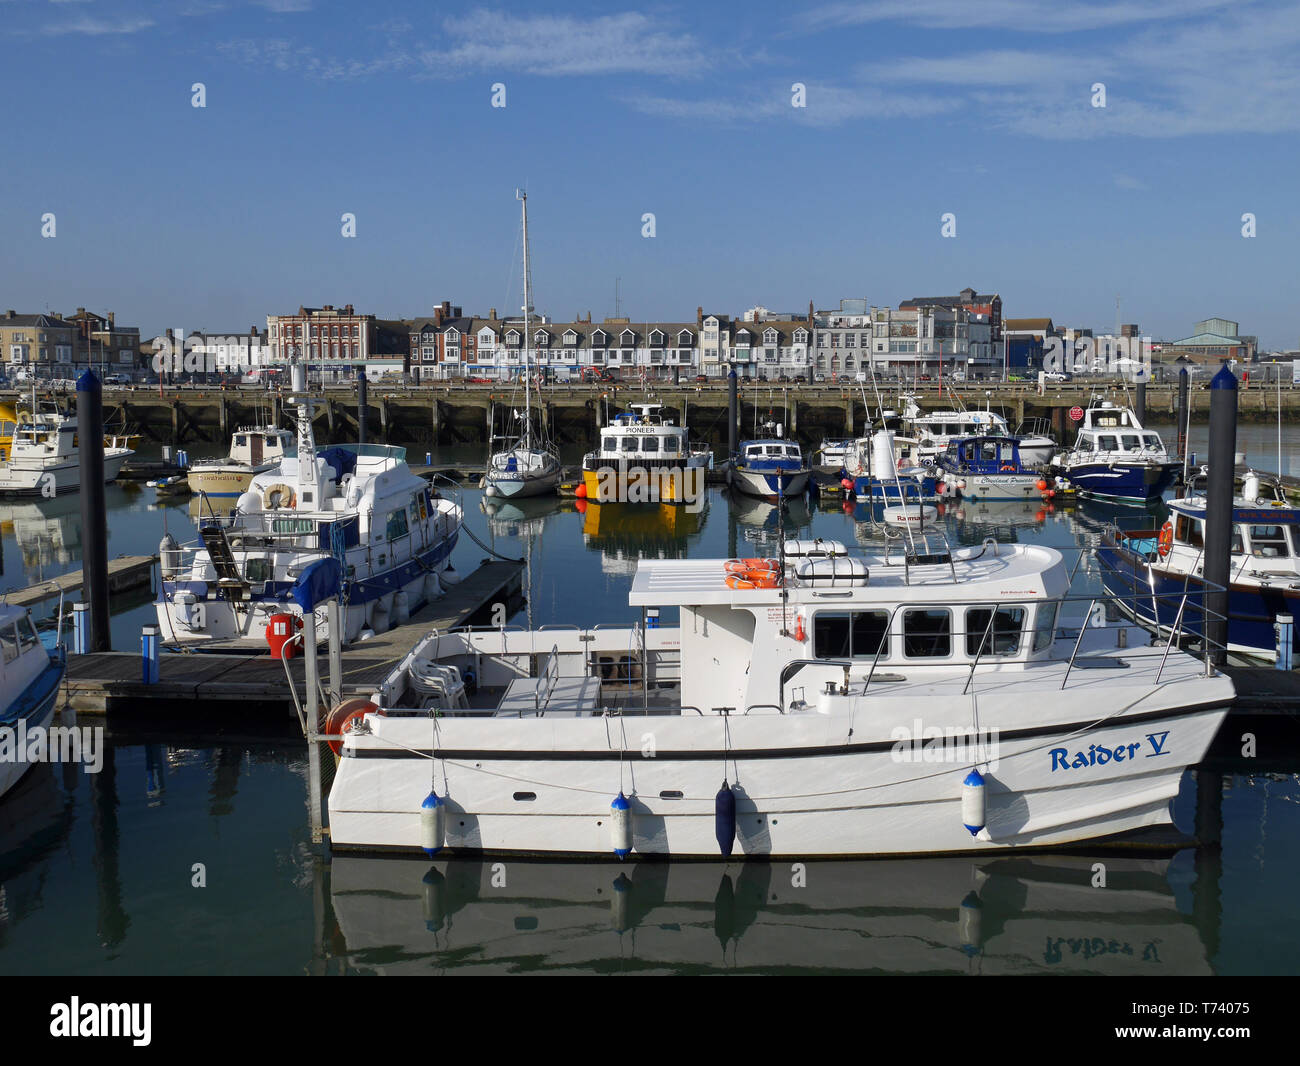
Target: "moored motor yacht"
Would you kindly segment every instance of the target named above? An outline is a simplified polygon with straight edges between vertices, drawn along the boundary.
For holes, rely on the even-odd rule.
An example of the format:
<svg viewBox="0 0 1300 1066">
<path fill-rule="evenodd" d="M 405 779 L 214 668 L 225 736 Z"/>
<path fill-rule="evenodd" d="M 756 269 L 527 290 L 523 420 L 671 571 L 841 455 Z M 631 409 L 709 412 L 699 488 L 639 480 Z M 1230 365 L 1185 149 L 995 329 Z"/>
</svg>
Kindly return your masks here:
<svg viewBox="0 0 1300 1066">
<path fill-rule="evenodd" d="M 877 553 L 856 555 L 833 541 L 788 542 L 776 559 L 641 561 L 628 600 L 644 613 L 641 625 L 432 633 L 414 647 L 371 697 L 335 707 L 326 728 L 341 756 L 329 798 L 330 838 L 335 849 L 695 856 L 818 857 L 996 850 L 1065 844 L 1167 823 L 1183 770 L 1201 760 L 1234 697 L 1232 683 L 1186 652 L 1146 644 L 1138 627 L 1101 625 L 1069 595 L 1070 574 L 1059 551 L 1034 544 L 951 549 L 942 538 L 909 536 Z"/>
<path fill-rule="evenodd" d="M 1052 462 L 1079 494 L 1131 505 L 1141 505 L 1160 496 L 1173 483 L 1179 464 L 1171 459 L 1159 434 L 1143 427 L 1132 409 L 1103 401 L 1089 406 L 1085 412 L 1073 447 L 1059 454 Z"/>
<path fill-rule="evenodd" d="M 442 593 L 441 583 L 464 516 L 459 503 L 441 496 L 407 466 L 404 448 L 381 445 L 335 446 L 317 451 L 312 428 L 312 401 L 306 394 L 303 367 L 293 367 L 298 444 L 276 467 L 254 476 L 229 517 L 202 510 L 198 518 L 199 543 L 183 549 L 168 533 L 159 548 L 162 580 L 156 609 L 165 644 L 203 650 L 259 652 L 267 650 L 269 626 L 277 615 L 286 626 L 299 624 L 303 613 L 332 598 L 340 602 L 344 642 L 406 622 L 411 612 Z M 325 640 L 329 631 L 321 616 L 317 639 Z"/>
<path fill-rule="evenodd" d="M 657 403 L 630 404 L 631 410 L 617 414 L 601 431 L 597 448 L 583 458 L 583 498 L 594 503 L 694 503 L 704 495 L 707 473 L 713 462 L 713 451 L 708 445 L 690 441 L 686 427 L 676 425 Z"/>
<path fill-rule="evenodd" d="M 9 604 L 0 604 L 0 765 L 0 797 L 10 790 L 29 769 L 30 738 L 39 747 L 43 740 L 35 730 L 46 730 L 52 722 L 60 685 L 66 671 L 66 656 L 61 645 L 49 650 L 44 647 L 27 609 Z"/>
</svg>

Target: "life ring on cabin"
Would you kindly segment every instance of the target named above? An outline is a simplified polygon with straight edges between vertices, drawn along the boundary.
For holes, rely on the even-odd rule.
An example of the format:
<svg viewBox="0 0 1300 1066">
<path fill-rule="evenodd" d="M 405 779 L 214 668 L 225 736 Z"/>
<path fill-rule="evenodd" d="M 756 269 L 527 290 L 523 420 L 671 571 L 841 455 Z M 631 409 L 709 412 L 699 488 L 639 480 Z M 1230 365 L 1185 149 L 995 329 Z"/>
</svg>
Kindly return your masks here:
<svg viewBox="0 0 1300 1066">
<path fill-rule="evenodd" d="M 744 575 L 752 571 L 764 571 L 775 570 L 779 568 L 779 561 L 763 558 L 749 558 L 747 559 L 735 559 L 727 561 L 724 565 L 724 572 L 728 574 Z"/>
<path fill-rule="evenodd" d="M 352 722 L 359 720 L 367 713 L 373 713 L 383 715 L 383 711 L 373 702 L 362 697 L 355 697 L 344 701 L 334 707 L 326 717 L 324 732 L 326 736 L 339 737 L 349 731 Z M 339 739 L 332 739 L 326 742 L 336 756 L 341 755 L 343 741 Z"/>
<path fill-rule="evenodd" d="M 274 509 L 281 507 L 292 509 L 296 507 L 297 497 L 293 487 L 284 483 L 275 483 L 265 490 L 263 500 L 265 509 Z"/>
<path fill-rule="evenodd" d="M 1000 472 L 1004 472 L 1011 473 L 1015 472 L 1015 468 L 1014 464 L 1003 464 L 1000 468 Z"/>
<path fill-rule="evenodd" d="M 1159 531 L 1157 546 L 1158 554 L 1161 558 L 1165 558 L 1171 552 L 1173 541 L 1173 527 L 1171 523 L 1166 521 Z"/>
<path fill-rule="evenodd" d="M 776 571 L 766 570 L 751 570 L 741 574 L 734 573 L 727 576 L 726 581 L 727 587 L 733 590 L 772 589 L 779 587 L 779 579 Z"/>
</svg>

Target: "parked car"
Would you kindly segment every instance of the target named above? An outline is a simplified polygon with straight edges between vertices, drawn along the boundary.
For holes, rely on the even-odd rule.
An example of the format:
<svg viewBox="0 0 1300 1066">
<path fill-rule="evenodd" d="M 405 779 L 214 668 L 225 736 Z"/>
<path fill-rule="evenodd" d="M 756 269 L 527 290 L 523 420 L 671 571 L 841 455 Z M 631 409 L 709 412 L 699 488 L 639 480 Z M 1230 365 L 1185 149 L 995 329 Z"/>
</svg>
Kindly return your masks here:
<svg viewBox="0 0 1300 1066">
<path fill-rule="evenodd" d="M 825 374 L 819 373 L 815 375 L 815 383 L 826 383 L 827 379 Z"/>
<path fill-rule="evenodd" d="M 701 384 L 707 383 L 709 380 L 708 376 L 704 374 L 699 374 L 695 376 L 695 382 Z"/>
</svg>

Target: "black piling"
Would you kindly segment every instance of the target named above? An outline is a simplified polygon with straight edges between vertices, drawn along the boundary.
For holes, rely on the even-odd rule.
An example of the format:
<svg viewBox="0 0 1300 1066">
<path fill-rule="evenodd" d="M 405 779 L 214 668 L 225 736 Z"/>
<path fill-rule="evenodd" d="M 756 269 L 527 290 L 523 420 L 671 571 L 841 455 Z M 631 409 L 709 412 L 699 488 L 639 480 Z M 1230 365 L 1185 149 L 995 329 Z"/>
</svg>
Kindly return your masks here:
<svg viewBox="0 0 1300 1066">
<path fill-rule="evenodd" d="M 1188 444 L 1189 412 L 1189 398 L 1188 394 L 1189 376 L 1186 367 L 1179 370 L 1177 409 L 1177 455 L 1181 458 L 1186 456 Z"/>
<path fill-rule="evenodd" d="M 1205 596 L 1206 611 L 1205 630 L 1211 661 L 1220 668 L 1226 660 L 1228 596 L 1227 589 L 1231 568 L 1230 563 L 1238 390 L 1237 380 L 1225 363 L 1211 383 L 1207 497 L 1204 576 L 1208 585 Z"/>
<path fill-rule="evenodd" d="M 90 626 L 88 652 L 111 651 L 104 465 L 102 384 L 94 372 L 88 369 L 76 380 L 77 415 L 83 551 L 84 599 L 89 604 Z"/>
<path fill-rule="evenodd" d="M 1136 385 L 1135 415 L 1139 424 L 1145 426 L 1146 420 L 1146 384 L 1145 380 L 1139 380 Z"/>
<path fill-rule="evenodd" d="M 357 444 L 365 444 L 367 440 L 367 380 L 364 367 L 357 370 L 357 400 L 358 404 L 357 425 Z"/>
<path fill-rule="evenodd" d="M 738 394 L 738 379 L 734 367 L 728 374 L 728 456 L 733 457 L 737 454 L 738 446 L 739 403 Z"/>
</svg>

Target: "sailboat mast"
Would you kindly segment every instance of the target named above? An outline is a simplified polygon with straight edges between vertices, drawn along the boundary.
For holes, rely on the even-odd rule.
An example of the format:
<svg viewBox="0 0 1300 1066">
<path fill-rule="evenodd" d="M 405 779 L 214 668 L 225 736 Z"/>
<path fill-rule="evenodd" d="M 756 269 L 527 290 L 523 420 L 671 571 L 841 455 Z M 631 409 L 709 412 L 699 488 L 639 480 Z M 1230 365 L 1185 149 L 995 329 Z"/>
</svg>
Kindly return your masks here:
<svg viewBox="0 0 1300 1066">
<path fill-rule="evenodd" d="M 517 188 L 516 195 L 521 202 L 522 223 L 524 316 L 524 366 L 526 411 L 525 418 L 524 439 L 526 447 L 531 447 L 531 401 L 530 386 L 529 337 L 531 313 L 531 285 L 528 240 L 527 197 L 526 191 Z"/>
</svg>

